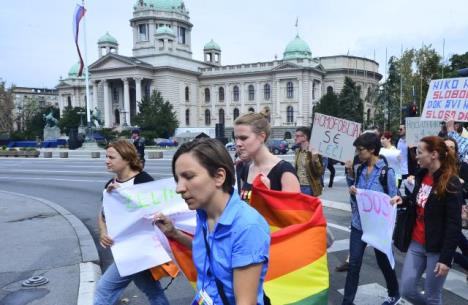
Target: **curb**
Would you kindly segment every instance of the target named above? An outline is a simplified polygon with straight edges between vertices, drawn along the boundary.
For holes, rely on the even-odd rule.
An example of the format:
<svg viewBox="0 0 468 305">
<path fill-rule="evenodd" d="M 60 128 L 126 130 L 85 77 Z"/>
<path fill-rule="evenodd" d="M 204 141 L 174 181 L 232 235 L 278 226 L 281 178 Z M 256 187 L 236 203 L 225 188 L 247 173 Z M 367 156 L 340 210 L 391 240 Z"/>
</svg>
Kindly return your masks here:
<svg viewBox="0 0 468 305">
<path fill-rule="evenodd" d="M 94 241 L 89 231 L 83 223 L 75 216 L 67 210 L 58 204 L 42 198 L 8 191 L 0 190 L 0 193 L 4 193 L 38 201 L 53 209 L 67 220 L 74 230 L 77 237 L 80 248 L 82 264 L 80 262 L 80 280 L 78 294 L 77 305 L 84 305 L 93 304 L 93 298 L 97 283 L 101 273 L 99 265 L 100 261 Z"/>
</svg>

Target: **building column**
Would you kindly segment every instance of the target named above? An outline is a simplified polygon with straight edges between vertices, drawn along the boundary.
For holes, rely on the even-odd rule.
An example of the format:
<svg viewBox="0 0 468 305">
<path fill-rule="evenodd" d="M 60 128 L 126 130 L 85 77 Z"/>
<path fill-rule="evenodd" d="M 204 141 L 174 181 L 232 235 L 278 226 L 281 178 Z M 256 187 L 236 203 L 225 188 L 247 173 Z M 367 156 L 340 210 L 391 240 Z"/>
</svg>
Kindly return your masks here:
<svg viewBox="0 0 468 305">
<path fill-rule="evenodd" d="M 300 126 L 303 124 L 303 112 L 304 114 L 303 107 L 303 74 L 302 72 L 300 78 L 299 76 L 298 89 L 298 93 L 299 103 L 297 115 L 296 120 L 297 125 Z"/>
<path fill-rule="evenodd" d="M 224 84 L 225 92 L 225 101 L 226 105 L 225 114 L 225 126 L 229 125 L 228 124 L 228 122 L 232 122 L 231 126 L 232 125 L 233 126 L 232 118 L 233 118 L 231 110 L 231 98 L 232 100 L 230 89 L 228 83 L 226 83 Z"/>
<path fill-rule="evenodd" d="M 259 113 L 260 111 L 260 83 L 257 82 L 256 85 L 255 99 L 256 101 L 256 112 Z"/>
<path fill-rule="evenodd" d="M 130 105 L 129 86 L 129 82 L 127 78 L 122 78 L 122 79 L 124 86 L 123 92 L 124 102 L 124 108 L 125 118 L 124 122 L 120 122 L 123 123 L 127 122 L 126 123 L 131 126 L 130 117 Z"/>
<path fill-rule="evenodd" d="M 211 86 L 210 88 L 211 92 L 211 122 L 212 124 L 215 118 L 215 110 L 216 112 L 215 106 L 216 98 L 219 98 L 216 93 L 216 88 L 215 86 Z M 213 124 L 210 125 L 213 126 Z M 217 118 L 217 113 L 216 116 Z"/>
<path fill-rule="evenodd" d="M 103 85 L 104 97 L 104 126 L 107 128 L 111 128 L 111 110 L 109 96 L 109 84 L 107 80 L 102 80 Z"/>
<path fill-rule="evenodd" d="M 281 116 L 280 101 L 282 97 L 282 91 L 280 86 L 280 82 L 278 79 L 276 82 L 276 98 L 277 96 L 275 111 L 275 116 L 276 116 L 280 118 Z"/>
<path fill-rule="evenodd" d="M 136 114 L 138 114 L 140 112 L 139 107 L 139 103 L 140 103 L 142 99 L 141 88 L 141 84 L 142 78 L 140 77 L 135 77 L 134 80 L 135 80 L 136 90 Z"/>
<path fill-rule="evenodd" d="M 246 113 L 245 108 L 245 100 L 244 96 L 245 84 L 241 82 L 239 90 L 241 104 L 240 111 L 240 116 L 241 116 Z"/>
<path fill-rule="evenodd" d="M 93 98 L 92 103 L 90 109 L 90 110 L 94 110 L 98 105 L 98 81 L 93 81 Z"/>
</svg>

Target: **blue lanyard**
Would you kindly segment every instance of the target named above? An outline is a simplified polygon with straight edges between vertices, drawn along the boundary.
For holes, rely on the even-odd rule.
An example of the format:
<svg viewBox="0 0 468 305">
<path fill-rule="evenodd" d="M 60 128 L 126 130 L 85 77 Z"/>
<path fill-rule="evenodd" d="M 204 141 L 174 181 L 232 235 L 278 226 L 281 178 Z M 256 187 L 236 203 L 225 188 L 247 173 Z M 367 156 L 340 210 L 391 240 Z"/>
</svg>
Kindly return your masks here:
<svg viewBox="0 0 468 305">
<path fill-rule="evenodd" d="M 203 234 L 206 250 L 206 254 L 204 262 L 203 272 L 205 272 L 207 259 L 208 258 L 209 263 L 208 268 L 209 268 L 213 269 L 211 261 L 211 250 L 213 246 L 214 240 L 214 236 L 211 241 L 211 245 L 208 244 L 208 234 L 207 230 L 205 226 L 209 226 L 208 225 L 206 221 L 202 226 Z M 202 285 L 202 289 L 205 289 L 205 280 L 208 275 L 209 271 L 203 276 Z M 214 276 L 214 270 L 212 270 L 213 274 Z"/>
</svg>

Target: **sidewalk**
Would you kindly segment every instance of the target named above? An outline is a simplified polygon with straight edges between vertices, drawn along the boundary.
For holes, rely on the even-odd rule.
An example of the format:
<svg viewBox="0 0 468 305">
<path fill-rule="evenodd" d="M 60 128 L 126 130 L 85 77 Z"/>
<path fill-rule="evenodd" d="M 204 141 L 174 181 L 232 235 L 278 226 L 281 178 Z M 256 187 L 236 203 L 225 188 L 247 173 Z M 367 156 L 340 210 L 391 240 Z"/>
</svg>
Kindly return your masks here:
<svg viewBox="0 0 468 305">
<path fill-rule="evenodd" d="M 0 191 L 0 232 L 2 232 L 2 249 L 0 253 L 0 304 L 57 305 L 91 305 L 96 282 L 100 275 L 99 258 L 91 235 L 81 221 L 57 204 L 43 199 L 15 193 Z M 23 287 L 21 283 L 34 276 L 42 276 L 48 279 L 48 283 L 35 287 Z"/>
</svg>

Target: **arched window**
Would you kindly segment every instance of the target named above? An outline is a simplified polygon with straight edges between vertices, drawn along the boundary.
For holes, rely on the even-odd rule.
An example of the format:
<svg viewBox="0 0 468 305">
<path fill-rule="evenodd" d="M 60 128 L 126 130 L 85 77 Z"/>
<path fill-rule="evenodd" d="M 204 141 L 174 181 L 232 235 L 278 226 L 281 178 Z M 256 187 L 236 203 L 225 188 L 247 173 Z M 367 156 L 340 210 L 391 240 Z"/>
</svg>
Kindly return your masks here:
<svg viewBox="0 0 468 305">
<path fill-rule="evenodd" d="M 234 108 L 233 112 L 233 116 L 234 120 L 238 118 L 239 116 L 239 110 L 238 108 Z"/>
<path fill-rule="evenodd" d="M 286 131 L 284 135 L 284 139 L 291 139 L 292 137 L 291 132 L 287 131 Z"/>
<path fill-rule="evenodd" d="M 185 86 L 185 101 L 188 102 L 189 100 L 190 94 L 188 85 L 186 88 Z"/>
<path fill-rule="evenodd" d="M 253 85 L 249 85 L 248 87 L 248 91 L 249 101 L 253 101 L 255 98 L 255 90 Z"/>
<path fill-rule="evenodd" d="M 248 110 L 248 112 L 253 113 L 255 112 L 254 108 L 252 107 L 251 106 Z"/>
<path fill-rule="evenodd" d="M 237 85 L 233 87 L 233 101 L 239 101 L 239 88 Z"/>
<path fill-rule="evenodd" d="M 114 113 L 115 119 L 115 124 L 120 124 L 120 113 L 118 109 L 115 109 Z"/>
<path fill-rule="evenodd" d="M 204 93 L 205 91 L 205 102 L 210 102 L 210 90 L 209 88 L 205 88 Z"/>
<path fill-rule="evenodd" d="M 224 91 L 224 87 L 219 87 L 218 93 L 219 97 L 219 101 L 222 102 L 224 101 L 225 97 Z"/>
<path fill-rule="evenodd" d="M 290 80 L 287 84 L 287 98 L 293 98 L 294 94 L 294 87 L 292 82 Z"/>
<path fill-rule="evenodd" d="M 185 122 L 186 126 L 189 126 L 190 124 L 190 110 L 188 109 L 186 109 L 185 114 Z"/>
<path fill-rule="evenodd" d="M 219 109 L 219 123 L 224 124 L 225 122 L 225 114 L 223 109 Z"/>
<path fill-rule="evenodd" d="M 328 86 L 327 89 L 327 94 L 329 94 L 333 93 L 334 90 L 332 86 Z"/>
<path fill-rule="evenodd" d="M 287 123 L 293 123 L 294 119 L 294 115 L 293 108 L 292 106 L 288 106 L 287 109 Z"/>
<path fill-rule="evenodd" d="M 271 96 L 271 88 L 269 84 L 265 84 L 264 87 L 264 100 L 269 100 Z"/>
<path fill-rule="evenodd" d="M 211 126 L 211 115 L 210 110 L 206 109 L 205 112 L 205 125 L 209 126 L 210 124 Z"/>
</svg>

